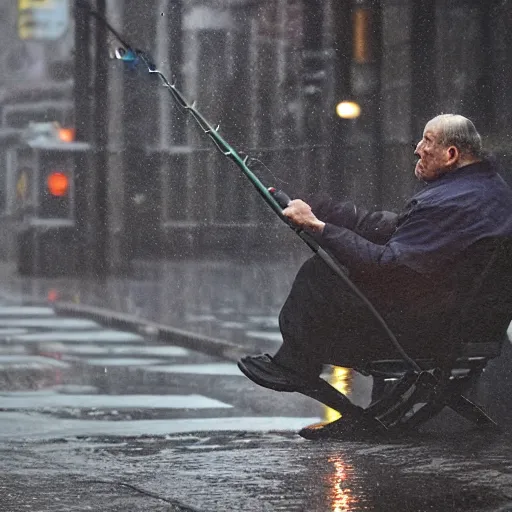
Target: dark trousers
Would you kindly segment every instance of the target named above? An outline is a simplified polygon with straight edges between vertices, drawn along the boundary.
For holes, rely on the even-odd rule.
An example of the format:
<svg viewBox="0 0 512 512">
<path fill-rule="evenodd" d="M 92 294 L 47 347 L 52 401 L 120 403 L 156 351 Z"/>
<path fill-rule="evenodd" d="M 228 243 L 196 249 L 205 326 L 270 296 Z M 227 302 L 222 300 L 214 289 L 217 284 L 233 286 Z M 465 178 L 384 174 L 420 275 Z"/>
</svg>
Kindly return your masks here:
<svg viewBox="0 0 512 512">
<path fill-rule="evenodd" d="M 368 308 L 317 255 L 306 261 L 298 272 L 288 297 L 280 313 L 279 321 L 284 343 L 274 357 L 277 362 L 304 372 L 318 374 L 323 364 L 329 364 L 362 369 L 367 362 L 379 359 L 396 359 L 401 357 L 380 324 Z M 436 294 L 434 286 L 430 286 L 428 291 L 420 289 L 426 285 L 415 276 L 403 275 L 401 279 L 395 275 L 391 279 L 371 278 L 366 282 L 356 282 L 385 320 L 403 347 L 411 357 L 432 357 L 443 353 L 442 341 L 446 328 L 444 317 L 446 307 Z M 419 303 L 413 303 L 416 296 Z"/>
</svg>

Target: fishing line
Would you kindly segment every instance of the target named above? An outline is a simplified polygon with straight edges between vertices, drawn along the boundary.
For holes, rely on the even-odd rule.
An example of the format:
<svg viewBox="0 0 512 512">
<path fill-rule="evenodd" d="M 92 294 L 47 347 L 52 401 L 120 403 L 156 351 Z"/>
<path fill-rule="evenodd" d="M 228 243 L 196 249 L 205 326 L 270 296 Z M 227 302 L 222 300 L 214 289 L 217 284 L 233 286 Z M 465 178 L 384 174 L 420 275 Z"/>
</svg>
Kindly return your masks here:
<svg viewBox="0 0 512 512">
<path fill-rule="evenodd" d="M 271 175 L 275 180 L 279 181 L 284 184 L 289 185 L 290 183 L 286 181 L 281 178 L 277 177 L 265 163 L 259 159 L 254 157 L 249 157 L 249 161 L 251 162 L 253 161 L 258 163 L 262 165 Z"/>
<path fill-rule="evenodd" d="M 198 110 L 195 102 L 190 103 L 174 84 L 168 80 L 164 74 L 160 72 L 148 53 L 138 49 L 134 49 L 110 24 L 105 18 L 95 11 L 85 2 L 79 2 L 81 7 L 86 5 L 89 14 L 104 25 L 119 42 L 122 45 L 114 50 L 115 58 L 135 67 L 139 64 L 143 64 L 150 75 L 156 75 L 160 80 L 163 86 L 167 88 L 175 101 L 182 110 L 192 116 L 203 133 L 209 137 L 217 149 L 227 158 L 233 161 L 252 184 L 260 195 L 270 207 L 310 248 L 314 252 L 339 276 L 358 298 L 362 301 L 375 317 L 402 358 L 414 371 L 422 371 L 419 366 L 403 349 L 383 318 L 366 296 L 348 277 L 334 258 L 321 247 L 311 235 L 293 224 L 281 213 L 291 200 L 284 192 L 265 187 L 248 166 L 249 156 L 241 157 L 219 133 L 220 125 L 213 127 Z"/>
</svg>

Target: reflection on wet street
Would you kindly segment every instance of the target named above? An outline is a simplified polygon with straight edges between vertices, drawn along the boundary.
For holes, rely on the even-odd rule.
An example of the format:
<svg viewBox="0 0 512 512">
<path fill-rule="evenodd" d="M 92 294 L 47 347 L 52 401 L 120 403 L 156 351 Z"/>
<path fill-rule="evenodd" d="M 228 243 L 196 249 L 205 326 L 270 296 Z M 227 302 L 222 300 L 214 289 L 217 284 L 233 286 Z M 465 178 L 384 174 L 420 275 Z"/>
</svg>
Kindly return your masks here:
<svg viewBox="0 0 512 512">
<path fill-rule="evenodd" d="M 331 490 L 329 497 L 329 501 L 332 503 L 332 512 L 343 512 L 348 511 L 354 508 L 354 505 L 357 500 L 354 497 L 354 491 L 350 487 L 350 482 L 353 471 L 353 468 L 345 463 L 340 457 L 330 457 L 327 461 L 333 465 L 329 486 Z"/>
</svg>

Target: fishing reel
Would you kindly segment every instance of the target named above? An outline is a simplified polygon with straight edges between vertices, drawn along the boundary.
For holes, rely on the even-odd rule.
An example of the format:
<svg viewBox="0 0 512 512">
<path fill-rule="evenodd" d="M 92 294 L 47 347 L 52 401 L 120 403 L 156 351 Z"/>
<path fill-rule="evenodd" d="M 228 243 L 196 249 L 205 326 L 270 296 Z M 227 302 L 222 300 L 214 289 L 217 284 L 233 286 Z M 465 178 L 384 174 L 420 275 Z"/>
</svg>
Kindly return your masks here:
<svg viewBox="0 0 512 512">
<path fill-rule="evenodd" d="M 135 62 L 138 57 L 135 51 L 134 52 L 131 48 L 127 48 L 122 46 L 112 47 L 109 53 L 110 58 L 124 61 L 125 62 Z"/>
<path fill-rule="evenodd" d="M 281 190 L 277 189 L 273 187 L 270 187 L 267 189 L 272 196 L 280 206 L 284 209 L 288 206 L 291 201 L 291 199 L 286 193 Z"/>
<path fill-rule="evenodd" d="M 156 66 L 147 53 L 146 53 L 141 50 L 135 49 L 125 46 L 115 46 L 110 52 L 110 57 L 113 59 L 120 60 L 126 63 L 130 69 L 134 69 L 137 65 L 139 61 L 143 62 L 147 68 L 149 72 L 158 72 L 157 68 Z"/>
</svg>

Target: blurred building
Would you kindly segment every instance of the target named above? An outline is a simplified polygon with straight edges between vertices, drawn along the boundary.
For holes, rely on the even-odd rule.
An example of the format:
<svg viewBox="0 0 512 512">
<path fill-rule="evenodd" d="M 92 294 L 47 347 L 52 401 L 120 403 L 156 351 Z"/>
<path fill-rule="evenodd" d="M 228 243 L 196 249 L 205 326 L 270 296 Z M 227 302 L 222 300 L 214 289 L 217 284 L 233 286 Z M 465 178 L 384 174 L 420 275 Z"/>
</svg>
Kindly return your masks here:
<svg viewBox="0 0 512 512">
<path fill-rule="evenodd" d="M 399 208 L 403 200 L 415 190 L 413 147 L 428 119 L 442 112 L 458 112 L 473 119 L 490 147 L 505 164 L 511 159 L 512 91 L 508 86 L 512 73 L 512 0 L 220 0 L 156 0 L 150 4 L 137 0 L 91 0 L 93 7 L 106 9 L 106 17 L 134 47 L 147 49 L 163 72 L 175 82 L 189 100 L 197 100 L 199 109 L 237 151 L 250 156 L 249 165 L 266 185 L 285 189 L 293 197 L 322 191 L 351 198 L 369 207 Z M 13 185 L 6 151 L 30 121 L 56 122 L 76 129 L 78 139 L 91 145 L 90 157 L 78 161 L 75 206 L 79 252 L 104 258 L 108 272 L 123 272 L 135 259 L 191 257 L 272 256 L 285 236 L 274 226 L 279 223 L 234 164 L 219 154 L 194 123 L 180 112 L 167 91 L 149 74 L 106 57 L 114 42 L 83 9 L 71 10 L 78 18 L 57 41 L 24 41 L 16 28 L 18 5 L 12 0 L 0 8 L 0 109 L 1 115 L 0 138 L 3 218 L 4 258 L 15 253 L 8 248 L 15 243 L 8 198 Z M 352 120 L 336 116 L 336 105 L 344 99 L 358 103 L 362 113 Z"/>
<path fill-rule="evenodd" d="M 17 160 L 13 148 L 20 144 L 20 140 L 24 131 L 31 122 L 57 122 L 65 126 L 72 126 L 74 122 L 73 77 L 73 40 L 72 25 L 58 32 L 58 39 L 44 41 L 24 40 L 22 31 L 18 28 L 18 14 L 23 4 L 28 2 L 10 0 L 2 3 L 0 7 L 0 210 L 0 256 L 4 259 L 16 258 L 16 236 L 20 226 L 20 203 L 32 182 L 18 182 L 22 159 Z"/>
</svg>

